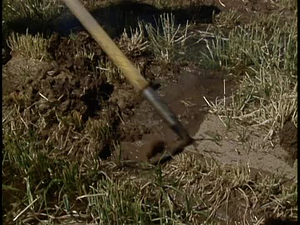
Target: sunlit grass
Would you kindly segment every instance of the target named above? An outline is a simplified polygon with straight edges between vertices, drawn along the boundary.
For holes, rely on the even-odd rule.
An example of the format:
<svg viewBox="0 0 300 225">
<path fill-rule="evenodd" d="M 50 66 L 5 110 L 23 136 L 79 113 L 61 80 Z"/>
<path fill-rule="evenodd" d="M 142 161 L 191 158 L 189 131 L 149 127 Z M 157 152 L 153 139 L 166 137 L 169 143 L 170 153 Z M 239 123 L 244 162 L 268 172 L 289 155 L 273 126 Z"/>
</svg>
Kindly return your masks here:
<svg viewBox="0 0 300 225">
<path fill-rule="evenodd" d="M 207 44 L 207 52 L 204 57 L 211 63 L 215 63 L 220 67 L 228 70 L 240 80 L 239 88 L 231 99 L 231 103 L 224 108 L 223 99 L 217 102 L 213 111 L 223 116 L 230 116 L 234 119 L 265 127 L 269 130 L 268 136 L 279 130 L 287 120 L 291 119 L 296 125 L 298 120 L 297 111 L 297 58 L 298 54 L 297 29 L 297 19 L 284 22 L 283 16 L 273 14 L 268 17 L 264 16 L 259 20 L 255 20 L 248 24 L 241 26 L 237 26 L 230 31 L 228 39 L 224 39 L 222 33 L 218 33 L 212 42 Z"/>
<path fill-rule="evenodd" d="M 175 20 L 175 16 L 172 14 L 162 14 L 157 22 L 155 27 L 150 24 L 145 24 L 145 28 L 149 39 L 151 49 L 155 56 L 158 60 L 166 62 L 170 62 L 174 61 L 179 58 L 181 52 L 179 51 L 183 49 L 185 43 L 188 38 L 188 21 L 181 30 L 181 25 L 176 25 Z"/>
</svg>

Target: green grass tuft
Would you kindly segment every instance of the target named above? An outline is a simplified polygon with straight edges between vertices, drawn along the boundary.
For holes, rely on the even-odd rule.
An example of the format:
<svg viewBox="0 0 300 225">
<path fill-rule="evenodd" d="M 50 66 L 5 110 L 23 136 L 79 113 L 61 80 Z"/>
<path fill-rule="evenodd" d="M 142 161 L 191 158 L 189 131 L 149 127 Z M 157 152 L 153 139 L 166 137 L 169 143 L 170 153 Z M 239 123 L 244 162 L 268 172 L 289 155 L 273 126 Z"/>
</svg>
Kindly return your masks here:
<svg viewBox="0 0 300 225">
<path fill-rule="evenodd" d="M 204 62 L 215 63 L 221 67 L 228 70 L 240 80 L 239 87 L 228 106 L 224 108 L 223 99 L 217 103 L 218 107 L 214 108 L 214 111 L 223 116 L 230 115 L 232 118 L 265 127 L 269 130 L 268 136 L 279 130 L 287 120 L 291 119 L 296 125 L 298 120 L 297 111 L 297 58 L 298 54 L 297 47 L 297 20 L 292 20 L 289 22 L 284 22 L 282 16 L 273 14 L 268 17 L 263 17 L 260 21 L 255 20 L 248 24 L 241 26 L 237 26 L 229 32 L 229 36 L 225 39 L 221 33 L 216 34 L 215 39 L 207 47 L 207 51 Z"/>
</svg>

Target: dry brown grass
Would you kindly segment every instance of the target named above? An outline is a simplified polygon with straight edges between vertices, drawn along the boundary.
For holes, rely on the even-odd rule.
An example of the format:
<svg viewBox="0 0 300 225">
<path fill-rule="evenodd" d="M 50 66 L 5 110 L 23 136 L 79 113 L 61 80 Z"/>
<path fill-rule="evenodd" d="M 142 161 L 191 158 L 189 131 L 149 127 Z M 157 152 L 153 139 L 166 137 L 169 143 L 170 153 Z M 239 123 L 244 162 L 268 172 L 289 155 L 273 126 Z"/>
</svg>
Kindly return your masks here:
<svg viewBox="0 0 300 225">
<path fill-rule="evenodd" d="M 46 39 L 40 34 L 32 35 L 28 34 L 28 30 L 27 30 L 26 34 L 11 33 L 7 40 L 7 44 L 8 46 L 14 54 L 18 53 L 32 59 L 43 60 L 49 60 L 50 56 L 47 50 L 48 45 L 49 41 Z"/>
</svg>

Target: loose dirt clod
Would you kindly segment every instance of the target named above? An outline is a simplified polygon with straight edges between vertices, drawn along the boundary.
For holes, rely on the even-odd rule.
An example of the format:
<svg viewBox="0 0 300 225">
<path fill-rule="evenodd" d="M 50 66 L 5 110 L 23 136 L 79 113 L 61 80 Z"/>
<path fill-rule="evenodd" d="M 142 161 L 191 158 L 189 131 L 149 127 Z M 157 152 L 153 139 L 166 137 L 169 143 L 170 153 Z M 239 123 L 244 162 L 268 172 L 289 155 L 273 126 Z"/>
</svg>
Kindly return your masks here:
<svg viewBox="0 0 300 225">
<path fill-rule="evenodd" d="M 290 164 L 292 166 L 294 162 L 297 158 L 298 154 L 298 131 L 295 125 L 290 121 L 289 121 L 285 123 L 283 127 L 279 132 L 280 144 L 283 149 L 288 152 L 289 156 L 287 159 L 287 160 Z"/>
</svg>

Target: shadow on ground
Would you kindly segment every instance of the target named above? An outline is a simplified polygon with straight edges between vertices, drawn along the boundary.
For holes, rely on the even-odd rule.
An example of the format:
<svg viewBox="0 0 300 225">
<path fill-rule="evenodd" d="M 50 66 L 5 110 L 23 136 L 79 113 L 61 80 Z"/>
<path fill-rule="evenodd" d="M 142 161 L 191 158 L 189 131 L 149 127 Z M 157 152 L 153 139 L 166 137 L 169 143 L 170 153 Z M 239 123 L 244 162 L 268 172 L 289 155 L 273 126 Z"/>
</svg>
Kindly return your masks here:
<svg viewBox="0 0 300 225">
<path fill-rule="evenodd" d="M 142 21 L 146 23 L 150 23 L 154 24 L 159 16 L 164 13 L 171 13 L 175 15 L 176 21 L 178 23 L 186 23 L 186 20 L 204 23 L 211 23 L 214 14 L 218 14 L 220 11 L 217 7 L 204 5 L 200 6 L 196 5 L 174 10 L 168 8 L 161 10 L 149 4 L 139 3 L 132 1 L 125 1 L 94 10 L 91 13 L 96 19 L 108 32 L 113 37 L 118 36 L 126 28 L 130 27 L 134 28 L 138 25 L 138 21 Z M 7 22 L 7 26 L 11 28 L 14 31 L 25 34 L 27 26 L 29 29 L 29 33 L 34 34 L 38 32 L 47 35 L 57 31 L 61 35 L 68 35 L 71 31 L 75 32 L 84 30 L 79 21 L 67 10 L 56 18 L 51 21 L 44 22 L 39 20 L 29 19 L 16 20 Z"/>
</svg>

